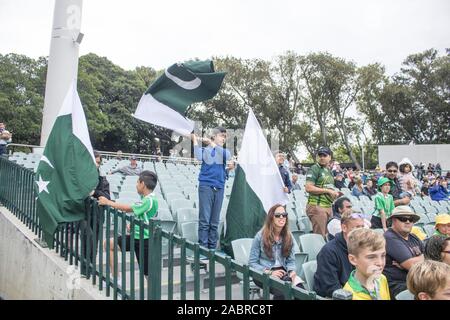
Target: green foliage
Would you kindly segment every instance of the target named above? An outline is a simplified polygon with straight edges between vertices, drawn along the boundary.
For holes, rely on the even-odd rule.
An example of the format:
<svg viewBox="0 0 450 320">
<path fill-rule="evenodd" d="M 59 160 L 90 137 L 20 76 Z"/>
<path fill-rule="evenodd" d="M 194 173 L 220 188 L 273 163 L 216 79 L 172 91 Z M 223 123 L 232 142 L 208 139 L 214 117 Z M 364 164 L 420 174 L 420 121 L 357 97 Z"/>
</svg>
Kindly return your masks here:
<svg viewBox="0 0 450 320">
<path fill-rule="evenodd" d="M 217 70 L 228 72 L 217 96 L 203 103 L 195 104 L 188 109 L 187 117 L 197 121 L 201 121 L 204 129 L 220 125 L 233 129 L 244 129 L 249 107 L 253 109 L 263 128 L 279 139 L 279 148 L 295 156 L 295 150 L 301 146 L 307 148 L 309 161 L 313 159 L 315 151 L 319 145 L 327 145 L 335 150 L 335 159 L 341 162 L 361 163 L 361 150 L 364 145 L 365 167 L 376 166 L 376 144 L 406 143 L 413 140 L 417 143 L 449 143 L 450 95 L 450 52 L 440 57 L 435 49 L 407 56 L 400 72 L 391 78 L 386 77 L 383 65 L 375 64 L 358 67 L 353 62 L 325 53 L 313 53 L 303 56 L 289 51 L 271 61 L 230 57 L 219 57 L 213 58 Z M 159 145 L 164 154 L 177 143 L 171 140 L 171 131 L 143 122 L 132 117 L 141 96 L 162 71 L 143 66 L 130 71 L 124 70 L 107 59 L 91 53 L 79 58 L 78 89 L 85 110 L 93 146 L 98 150 L 150 153 Z M 18 54 L 0 55 L 0 121 L 7 123 L 7 129 L 13 132 L 13 142 L 27 144 L 39 144 L 44 99 L 47 58 L 32 59 Z M 358 115 L 351 111 L 357 109 Z"/>
</svg>

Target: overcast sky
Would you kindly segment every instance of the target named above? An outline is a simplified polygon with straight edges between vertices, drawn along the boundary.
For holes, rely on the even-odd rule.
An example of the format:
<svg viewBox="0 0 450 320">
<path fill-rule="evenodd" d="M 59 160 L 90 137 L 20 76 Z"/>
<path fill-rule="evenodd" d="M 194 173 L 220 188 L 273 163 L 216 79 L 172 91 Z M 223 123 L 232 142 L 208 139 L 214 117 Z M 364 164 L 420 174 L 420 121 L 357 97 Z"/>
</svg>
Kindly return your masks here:
<svg viewBox="0 0 450 320">
<path fill-rule="evenodd" d="M 214 56 L 232 55 L 237 57 L 270 59 L 288 50 L 303 54 L 311 52 L 326 51 L 343 58 L 354 61 L 360 66 L 374 62 L 380 62 L 385 65 L 389 74 L 399 71 L 402 61 L 408 54 L 415 53 L 434 47 L 442 54 L 445 48 L 450 46 L 450 0 L 444 0 L 228 0 L 167 0 L 161 1 L 121 0 L 85 0 L 83 3 L 81 29 L 85 36 L 80 47 L 80 55 L 92 52 L 107 58 L 127 70 L 142 65 L 161 69 L 175 62 L 196 58 L 205 59 Z M 0 0 L 0 54 L 13 52 L 35 57 L 49 55 L 54 0 Z"/>
</svg>

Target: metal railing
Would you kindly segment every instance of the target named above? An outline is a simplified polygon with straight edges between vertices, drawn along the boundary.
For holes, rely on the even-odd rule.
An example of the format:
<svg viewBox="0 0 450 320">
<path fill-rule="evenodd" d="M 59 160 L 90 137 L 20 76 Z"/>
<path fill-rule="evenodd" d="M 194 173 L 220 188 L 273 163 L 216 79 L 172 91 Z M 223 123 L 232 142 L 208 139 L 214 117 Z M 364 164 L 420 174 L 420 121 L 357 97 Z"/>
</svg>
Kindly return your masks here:
<svg viewBox="0 0 450 320">
<path fill-rule="evenodd" d="M 54 237 L 54 250 L 71 265 L 79 266 L 81 273 L 109 297 L 116 299 L 144 300 L 175 299 L 176 284 L 175 276 L 179 276 L 178 288 L 179 298 L 185 300 L 189 297 L 196 300 L 200 299 L 202 287 L 200 271 L 206 268 L 209 276 L 208 283 L 209 294 L 208 299 L 213 300 L 217 298 L 216 291 L 219 286 L 216 282 L 216 270 L 220 265 L 224 270 L 225 299 L 249 299 L 252 278 L 262 282 L 263 299 L 270 299 L 270 288 L 281 290 L 288 299 L 317 300 L 315 293 L 291 286 L 291 283 L 278 280 L 235 261 L 229 256 L 201 246 L 169 231 L 163 230 L 160 220 L 153 220 L 146 224 L 130 215 L 109 207 L 99 206 L 95 199 L 86 199 L 87 215 L 86 220 L 70 223 L 60 224 Z M 0 202 L 6 207 L 40 238 L 42 233 L 36 213 L 36 194 L 34 189 L 35 173 L 0 156 Z M 239 296 L 233 295 L 233 286 L 236 282 L 235 272 L 242 273 L 242 289 Z M 127 243 L 125 237 L 118 243 L 119 235 L 127 235 L 127 223 L 131 231 L 129 251 L 125 251 Z M 192 271 L 193 290 L 188 290 L 187 281 L 188 265 Z M 144 273 L 144 250 L 147 250 L 148 278 Z M 144 244 L 144 230 L 148 230 L 150 235 L 147 249 Z M 134 226 L 139 226 L 139 239 L 133 236 Z M 134 257 L 137 252 L 140 262 L 136 267 Z M 207 264 L 200 260 L 202 254 L 208 258 Z M 167 252 L 163 252 L 163 242 L 166 243 Z M 163 281 L 166 294 L 162 295 Z M 112 248 L 110 241 L 103 241 L 112 239 Z"/>
</svg>

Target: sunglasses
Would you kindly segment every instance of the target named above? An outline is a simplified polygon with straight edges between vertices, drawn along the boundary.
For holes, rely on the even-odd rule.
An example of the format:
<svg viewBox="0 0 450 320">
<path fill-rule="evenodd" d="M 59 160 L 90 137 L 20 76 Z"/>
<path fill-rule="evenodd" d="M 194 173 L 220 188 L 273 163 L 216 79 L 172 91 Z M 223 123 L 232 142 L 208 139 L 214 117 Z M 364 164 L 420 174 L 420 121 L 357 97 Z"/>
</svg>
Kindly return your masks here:
<svg viewBox="0 0 450 320">
<path fill-rule="evenodd" d="M 399 171 L 397 170 L 387 170 L 387 172 L 392 173 L 396 173 Z"/>
<path fill-rule="evenodd" d="M 416 222 L 414 220 L 416 219 L 413 217 L 395 217 L 395 218 L 404 223 L 408 221 L 412 223 Z"/>
<path fill-rule="evenodd" d="M 354 219 L 358 219 L 359 218 L 364 219 L 364 216 L 361 214 L 357 213 L 353 213 L 349 216 Z"/>
<path fill-rule="evenodd" d="M 285 212 L 283 213 L 276 213 L 275 212 L 274 217 L 279 218 L 283 217 L 284 218 L 285 218 L 289 215 Z"/>
</svg>

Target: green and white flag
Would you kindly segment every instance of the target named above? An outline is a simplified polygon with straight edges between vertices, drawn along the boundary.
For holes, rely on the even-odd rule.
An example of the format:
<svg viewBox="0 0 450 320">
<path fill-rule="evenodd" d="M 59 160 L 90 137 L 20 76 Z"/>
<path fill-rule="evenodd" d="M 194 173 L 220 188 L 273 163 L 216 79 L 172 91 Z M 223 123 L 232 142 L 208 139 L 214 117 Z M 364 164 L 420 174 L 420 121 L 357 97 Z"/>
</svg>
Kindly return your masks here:
<svg viewBox="0 0 450 320">
<path fill-rule="evenodd" d="M 213 61 L 190 61 L 180 64 L 175 64 L 165 70 L 164 74 L 159 77 L 142 96 L 135 112 L 134 117 L 149 123 L 167 128 L 175 131 L 182 135 L 189 135 L 193 130 L 194 126 L 194 122 L 186 117 L 186 110 L 190 104 L 207 100 L 215 96 L 220 88 L 225 75 L 225 72 L 214 72 Z"/>
<path fill-rule="evenodd" d="M 86 210 L 84 201 L 96 187 L 98 183 L 98 174 L 85 116 L 75 85 L 72 83 L 64 100 L 48 139 L 36 173 L 37 211 L 45 240 L 51 249 L 53 245 L 53 236 L 59 223 L 79 221 L 85 218 Z"/>
<path fill-rule="evenodd" d="M 267 213 L 272 206 L 276 204 L 286 205 L 289 200 L 287 195 L 283 190 L 284 185 L 277 165 L 266 139 L 256 118 L 252 110 L 250 109 L 240 150 L 238 160 L 238 164 L 226 215 L 225 228 L 225 236 L 222 244 L 227 252 L 231 253 L 231 241 L 242 238 L 253 238 L 258 231 L 262 228 Z"/>
</svg>

